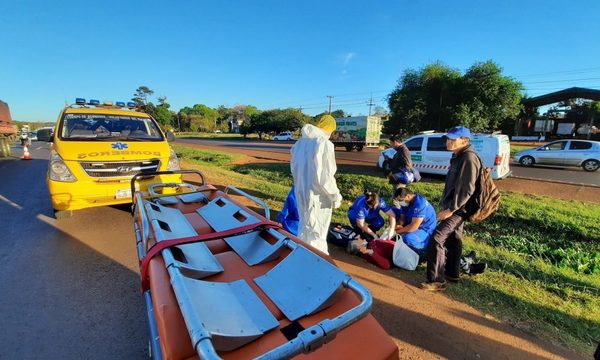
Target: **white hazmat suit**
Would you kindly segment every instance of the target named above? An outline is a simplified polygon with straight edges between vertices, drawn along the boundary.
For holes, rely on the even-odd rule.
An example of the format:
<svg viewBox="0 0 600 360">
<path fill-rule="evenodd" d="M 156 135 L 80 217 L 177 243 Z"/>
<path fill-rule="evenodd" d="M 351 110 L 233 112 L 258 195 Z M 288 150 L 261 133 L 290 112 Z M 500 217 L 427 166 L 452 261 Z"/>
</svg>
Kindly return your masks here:
<svg viewBox="0 0 600 360">
<path fill-rule="evenodd" d="M 334 177 L 337 170 L 335 159 L 334 146 L 329 140 L 329 136 L 322 129 L 307 123 L 301 130 L 301 137 L 291 149 L 291 171 L 293 177 L 300 221 L 299 220 L 298 237 L 305 242 L 327 254 L 328 250 L 326 239 L 332 216 L 332 209 L 340 207 L 342 199 Z"/>
</svg>

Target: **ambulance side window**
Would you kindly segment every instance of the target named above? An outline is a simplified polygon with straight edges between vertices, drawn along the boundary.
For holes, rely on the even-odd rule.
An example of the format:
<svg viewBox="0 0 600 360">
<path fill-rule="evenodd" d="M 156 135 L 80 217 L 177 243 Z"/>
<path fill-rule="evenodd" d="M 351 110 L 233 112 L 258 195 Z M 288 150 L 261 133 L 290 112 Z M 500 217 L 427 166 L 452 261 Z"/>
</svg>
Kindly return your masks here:
<svg viewBox="0 0 600 360">
<path fill-rule="evenodd" d="M 427 149 L 429 151 L 447 151 L 446 142 L 445 138 L 443 137 L 430 137 L 428 138 Z"/>
<path fill-rule="evenodd" d="M 410 151 L 421 151 L 422 149 L 423 137 L 417 137 L 405 142 L 405 144 L 409 150 Z"/>
</svg>

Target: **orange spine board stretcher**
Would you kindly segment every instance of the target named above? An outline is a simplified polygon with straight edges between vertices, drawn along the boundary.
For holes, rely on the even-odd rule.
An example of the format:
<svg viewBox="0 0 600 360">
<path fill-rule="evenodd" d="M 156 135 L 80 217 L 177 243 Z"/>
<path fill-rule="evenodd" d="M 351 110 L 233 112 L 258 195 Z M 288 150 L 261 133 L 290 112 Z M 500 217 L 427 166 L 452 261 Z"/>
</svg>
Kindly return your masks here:
<svg viewBox="0 0 600 360">
<path fill-rule="evenodd" d="M 142 290 L 146 305 L 150 331 L 151 356 L 155 359 L 284 359 L 293 357 L 312 359 L 398 359 L 398 347 L 370 313 L 372 298 L 367 289 L 336 266 L 331 258 L 297 239 L 269 220 L 270 211 L 262 201 L 232 186 L 220 191 L 205 183 L 203 175 L 199 173 L 201 183 L 157 184 L 149 186 L 148 193 L 134 192 L 133 211 L 138 254 L 142 270 Z M 261 207 L 265 215 L 258 214 L 231 195 L 239 195 Z M 139 174 L 132 178 L 132 190 L 139 178 L 153 175 Z"/>
</svg>

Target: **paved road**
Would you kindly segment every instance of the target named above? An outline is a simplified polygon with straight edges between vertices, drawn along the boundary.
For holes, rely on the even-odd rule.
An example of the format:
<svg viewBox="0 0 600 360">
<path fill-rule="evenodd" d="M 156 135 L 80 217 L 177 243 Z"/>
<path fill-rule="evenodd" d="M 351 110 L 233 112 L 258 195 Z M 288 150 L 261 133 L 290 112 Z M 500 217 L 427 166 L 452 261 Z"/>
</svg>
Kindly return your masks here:
<svg viewBox="0 0 600 360">
<path fill-rule="evenodd" d="M 0 217 L 2 224 L 0 239 L 0 359 L 146 359 L 147 331 L 143 300 L 139 293 L 139 280 L 131 217 L 125 209 L 106 207 L 78 211 L 73 218 L 58 222 L 51 218 L 52 211 L 45 181 L 49 152 L 47 143 L 34 142 L 32 147 L 34 160 L 0 159 Z M 13 149 L 13 154 L 22 154 L 20 147 Z"/>
<path fill-rule="evenodd" d="M 550 181 L 554 181 L 585 185 L 600 186 L 600 171 L 592 173 L 586 172 L 579 168 L 568 168 L 540 167 L 526 168 L 515 164 L 511 166 L 514 177 Z M 178 139 L 177 142 L 192 142 L 206 145 L 231 149 L 233 151 L 244 149 L 245 150 L 264 151 L 266 156 L 270 154 L 289 154 L 289 150 L 294 142 L 272 142 L 248 141 L 240 142 L 220 140 L 202 139 Z M 342 147 L 336 148 L 336 159 L 338 163 L 351 163 L 359 165 L 375 166 L 379 155 L 380 150 L 371 148 L 367 148 L 360 152 L 346 152 Z"/>
</svg>

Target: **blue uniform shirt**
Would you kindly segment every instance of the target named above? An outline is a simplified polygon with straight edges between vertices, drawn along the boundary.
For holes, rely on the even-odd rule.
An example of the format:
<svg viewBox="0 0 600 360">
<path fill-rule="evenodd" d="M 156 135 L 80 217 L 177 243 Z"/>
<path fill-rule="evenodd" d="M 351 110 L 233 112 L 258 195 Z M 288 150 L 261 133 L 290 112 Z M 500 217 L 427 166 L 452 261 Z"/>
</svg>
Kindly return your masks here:
<svg viewBox="0 0 600 360">
<path fill-rule="evenodd" d="M 437 218 L 435 210 L 431 204 L 422 196 L 416 193 L 412 203 L 407 207 L 402 207 L 399 209 L 394 209 L 398 221 L 401 214 L 405 216 L 405 224 L 411 223 L 413 218 L 423 218 L 423 221 L 418 229 L 427 232 L 430 236 L 434 232 L 437 225 Z"/>
<path fill-rule="evenodd" d="M 356 224 L 357 219 L 362 219 L 368 224 L 372 222 L 377 218 L 381 217 L 380 211 L 386 212 L 391 209 L 389 205 L 382 199 L 380 199 L 379 206 L 373 209 L 369 208 L 366 203 L 367 199 L 365 195 L 360 195 L 362 196 L 358 197 L 350 208 L 348 212 L 348 217 L 351 223 Z"/>
</svg>

